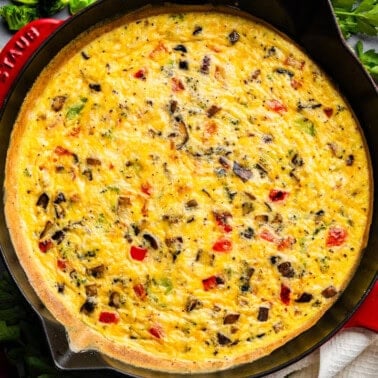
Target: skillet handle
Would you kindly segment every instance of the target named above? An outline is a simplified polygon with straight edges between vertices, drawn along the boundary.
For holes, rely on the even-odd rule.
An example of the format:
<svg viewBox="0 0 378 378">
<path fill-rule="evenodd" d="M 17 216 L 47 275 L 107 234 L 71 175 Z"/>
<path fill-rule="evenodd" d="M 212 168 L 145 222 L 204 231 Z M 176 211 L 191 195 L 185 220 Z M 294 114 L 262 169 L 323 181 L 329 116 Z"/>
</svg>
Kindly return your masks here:
<svg viewBox="0 0 378 378">
<path fill-rule="evenodd" d="M 376 281 L 370 292 L 354 314 L 352 316 L 345 325 L 344 328 L 357 327 L 361 327 L 369 329 L 373 331 L 378 332 L 378 281 Z"/>
<path fill-rule="evenodd" d="M 64 21 L 56 19 L 39 19 L 33 21 L 15 33 L 13 36 L 1 51 L 0 54 L 0 108 L 2 107 L 9 92 L 18 75 L 29 59 L 40 45 L 57 27 L 61 25 Z"/>
</svg>

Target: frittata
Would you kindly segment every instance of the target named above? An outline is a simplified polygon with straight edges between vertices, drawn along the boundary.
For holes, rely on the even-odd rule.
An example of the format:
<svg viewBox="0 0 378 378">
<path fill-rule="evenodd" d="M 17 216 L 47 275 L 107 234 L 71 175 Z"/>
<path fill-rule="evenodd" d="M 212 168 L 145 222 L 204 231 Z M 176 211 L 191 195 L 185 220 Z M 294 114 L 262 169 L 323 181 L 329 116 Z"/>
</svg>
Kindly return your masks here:
<svg viewBox="0 0 378 378">
<path fill-rule="evenodd" d="M 214 11 L 181 13 L 133 14 L 96 27 L 67 46 L 42 72 L 26 98 L 15 125 L 7 157 L 5 188 L 5 210 L 10 234 L 18 256 L 32 286 L 51 313 L 66 327 L 72 350 L 94 349 L 132 365 L 172 372 L 204 372 L 224 369 L 261 358 L 312 326 L 337 299 L 353 275 L 366 242 L 370 219 L 372 184 L 368 152 L 359 126 L 350 108 L 328 77 L 296 44 L 266 24 L 247 16 Z"/>
</svg>

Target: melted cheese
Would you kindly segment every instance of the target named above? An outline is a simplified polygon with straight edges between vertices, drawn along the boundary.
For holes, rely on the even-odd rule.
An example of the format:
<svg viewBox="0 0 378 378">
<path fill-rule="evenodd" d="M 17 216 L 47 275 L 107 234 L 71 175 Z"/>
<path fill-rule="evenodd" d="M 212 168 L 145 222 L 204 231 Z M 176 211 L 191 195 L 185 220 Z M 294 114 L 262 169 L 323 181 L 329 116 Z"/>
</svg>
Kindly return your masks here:
<svg viewBox="0 0 378 378">
<path fill-rule="evenodd" d="M 96 30 L 64 51 L 41 76 L 21 110 L 8 155 L 6 212 L 12 236 L 22 264 L 45 304 L 67 327 L 74 348 L 78 330 L 87 326 L 92 338 L 84 347 L 94 346 L 126 362 L 169 370 L 211 370 L 253 360 L 271 351 L 315 323 L 345 287 L 358 262 L 368 228 L 371 187 L 367 153 L 361 132 L 347 104 L 324 74 L 294 43 L 259 22 L 228 14 L 191 12 L 183 14 L 162 14 L 135 21 L 125 21 Z M 148 362 L 150 358 L 171 361 L 168 365 Z"/>
</svg>

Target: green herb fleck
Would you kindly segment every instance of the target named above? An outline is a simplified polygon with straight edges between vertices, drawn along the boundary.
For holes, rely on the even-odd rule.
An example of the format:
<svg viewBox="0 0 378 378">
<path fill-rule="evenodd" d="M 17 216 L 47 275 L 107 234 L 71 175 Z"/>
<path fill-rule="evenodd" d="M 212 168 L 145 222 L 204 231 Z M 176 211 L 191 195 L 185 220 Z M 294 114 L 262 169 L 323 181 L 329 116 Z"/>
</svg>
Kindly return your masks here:
<svg viewBox="0 0 378 378">
<path fill-rule="evenodd" d="M 300 118 L 294 121 L 296 123 L 295 124 L 299 130 L 309 135 L 314 136 L 316 135 L 316 131 L 314 123 L 307 118 L 303 117 Z"/>
</svg>

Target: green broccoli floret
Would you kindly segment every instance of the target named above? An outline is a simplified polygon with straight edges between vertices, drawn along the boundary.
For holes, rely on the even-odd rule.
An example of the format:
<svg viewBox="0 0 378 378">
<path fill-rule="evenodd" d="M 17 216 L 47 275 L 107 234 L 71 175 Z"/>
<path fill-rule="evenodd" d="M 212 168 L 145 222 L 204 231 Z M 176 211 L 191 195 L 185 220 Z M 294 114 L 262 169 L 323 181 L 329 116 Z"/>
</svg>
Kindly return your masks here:
<svg viewBox="0 0 378 378">
<path fill-rule="evenodd" d="M 38 4 L 37 6 L 40 16 L 44 17 L 49 16 L 51 16 L 57 13 L 63 9 L 68 5 L 69 1 L 70 0 L 38 0 Z"/>
<path fill-rule="evenodd" d="M 69 0 L 69 9 L 71 14 L 74 14 L 85 8 L 96 1 L 97 0 Z"/>
<path fill-rule="evenodd" d="M 36 8 L 25 6 L 6 5 L 0 8 L 0 15 L 4 20 L 7 24 L 9 29 L 14 31 L 20 29 L 27 24 L 32 21 L 38 18 L 38 13 Z"/>
</svg>

